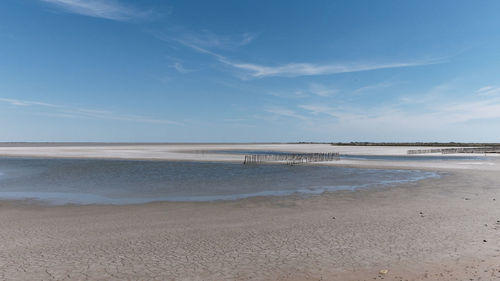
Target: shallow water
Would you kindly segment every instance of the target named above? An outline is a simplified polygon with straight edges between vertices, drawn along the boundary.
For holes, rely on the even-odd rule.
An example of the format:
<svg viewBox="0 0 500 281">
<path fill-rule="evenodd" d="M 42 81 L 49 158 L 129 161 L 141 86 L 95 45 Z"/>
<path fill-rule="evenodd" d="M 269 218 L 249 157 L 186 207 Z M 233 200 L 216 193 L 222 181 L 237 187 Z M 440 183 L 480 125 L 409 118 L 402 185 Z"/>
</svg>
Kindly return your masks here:
<svg viewBox="0 0 500 281">
<path fill-rule="evenodd" d="M 294 194 L 318 194 L 326 191 L 345 190 L 383 186 L 419 180 L 432 177 L 438 177 L 438 173 L 412 170 L 391 170 L 350 168 L 319 166 L 255 165 L 244 165 L 232 163 L 213 163 L 158 161 L 112 160 L 44 159 L 0 158 L 0 198 L 9 199 L 22 199 L 31 198 L 49 201 L 56 204 L 74 203 L 81 204 L 109 203 L 114 204 L 127 204 L 157 201 L 198 201 L 231 200 L 255 196 L 280 196 Z"/>
</svg>

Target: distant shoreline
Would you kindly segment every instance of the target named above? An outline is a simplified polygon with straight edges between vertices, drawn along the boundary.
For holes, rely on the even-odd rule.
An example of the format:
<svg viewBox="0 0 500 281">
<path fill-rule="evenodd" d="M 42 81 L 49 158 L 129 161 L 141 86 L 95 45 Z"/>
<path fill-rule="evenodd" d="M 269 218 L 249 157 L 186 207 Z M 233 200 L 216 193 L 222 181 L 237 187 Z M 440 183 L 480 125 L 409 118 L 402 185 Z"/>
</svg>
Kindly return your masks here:
<svg viewBox="0 0 500 281">
<path fill-rule="evenodd" d="M 58 146 L 111 146 L 134 145 L 253 145 L 284 144 L 299 144 L 303 145 L 312 144 L 324 144 L 336 146 L 403 146 L 438 147 L 477 147 L 500 146 L 500 143 L 484 143 L 462 142 L 0 142 L 0 147 L 35 147 L 39 146 L 43 147 Z"/>
</svg>

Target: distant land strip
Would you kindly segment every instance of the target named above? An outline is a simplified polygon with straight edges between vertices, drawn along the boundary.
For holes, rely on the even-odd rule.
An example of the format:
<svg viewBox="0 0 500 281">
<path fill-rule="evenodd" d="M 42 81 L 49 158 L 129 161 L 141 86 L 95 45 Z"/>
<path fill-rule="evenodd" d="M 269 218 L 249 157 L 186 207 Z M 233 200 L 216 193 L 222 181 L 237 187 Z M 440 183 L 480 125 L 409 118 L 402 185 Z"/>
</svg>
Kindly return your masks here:
<svg viewBox="0 0 500 281">
<path fill-rule="evenodd" d="M 437 147 L 500 147 L 500 143 L 473 143 L 451 142 L 308 142 L 302 141 L 300 142 L 0 142 L 0 147 L 41 147 L 64 146 L 110 146 L 133 145 L 161 145 L 202 144 L 224 145 L 225 144 L 303 144 L 329 144 L 333 146 L 404 146 Z"/>
<path fill-rule="evenodd" d="M 493 147 L 500 146 L 500 143 L 471 143 L 449 142 L 351 142 L 347 143 L 343 142 L 336 143 L 331 143 L 331 145 L 338 146 L 421 146 L 426 147 L 424 146 L 435 147 Z"/>
</svg>

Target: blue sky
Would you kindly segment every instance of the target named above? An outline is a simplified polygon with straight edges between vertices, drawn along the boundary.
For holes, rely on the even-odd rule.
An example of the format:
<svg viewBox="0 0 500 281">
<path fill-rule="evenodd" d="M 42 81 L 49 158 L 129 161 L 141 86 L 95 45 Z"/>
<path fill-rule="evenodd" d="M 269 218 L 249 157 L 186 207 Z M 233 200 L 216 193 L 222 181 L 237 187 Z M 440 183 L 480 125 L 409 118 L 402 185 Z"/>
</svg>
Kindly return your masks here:
<svg viewBox="0 0 500 281">
<path fill-rule="evenodd" d="M 2 0 L 0 7 L 0 141 L 118 141 L 187 142 L 324 141 L 465 141 L 500 142 L 500 1 L 177 1 L 141 0 Z"/>
</svg>

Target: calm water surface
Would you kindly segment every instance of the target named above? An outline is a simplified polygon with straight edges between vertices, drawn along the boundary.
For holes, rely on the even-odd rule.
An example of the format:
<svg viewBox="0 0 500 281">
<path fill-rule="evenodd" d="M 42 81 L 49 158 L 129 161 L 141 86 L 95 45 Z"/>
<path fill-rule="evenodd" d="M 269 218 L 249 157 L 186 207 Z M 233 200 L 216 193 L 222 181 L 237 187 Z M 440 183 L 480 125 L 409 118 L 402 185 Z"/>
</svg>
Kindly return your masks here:
<svg viewBox="0 0 500 281">
<path fill-rule="evenodd" d="M 165 161 L 47 159 L 0 158 L 0 198 L 9 199 L 18 199 L 31 198 L 49 201 L 58 204 L 72 203 L 83 204 L 105 203 L 120 204 L 142 203 L 156 201 L 199 201 L 230 200 L 254 196 L 280 196 L 294 194 L 318 194 L 326 191 L 345 190 L 391 185 L 399 183 L 415 181 L 432 177 L 438 177 L 438 173 L 412 170 L 388 170 L 314 166 L 258 165 L 246 165 L 230 163 L 175 162 Z"/>
</svg>

